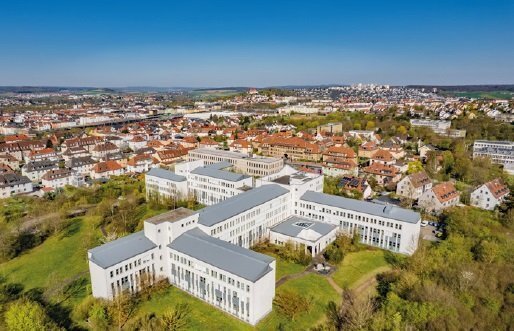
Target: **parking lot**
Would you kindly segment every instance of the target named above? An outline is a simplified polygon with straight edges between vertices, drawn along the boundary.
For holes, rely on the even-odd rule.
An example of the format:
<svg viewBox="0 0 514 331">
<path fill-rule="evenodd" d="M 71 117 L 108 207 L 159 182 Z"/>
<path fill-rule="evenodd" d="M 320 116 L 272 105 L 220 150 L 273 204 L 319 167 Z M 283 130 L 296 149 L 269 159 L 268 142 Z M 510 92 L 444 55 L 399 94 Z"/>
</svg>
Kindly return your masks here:
<svg viewBox="0 0 514 331">
<path fill-rule="evenodd" d="M 431 225 L 421 226 L 421 238 L 425 240 L 434 241 L 440 241 L 441 239 L 436 237 L 436 233 L 441 231 L 438 231 L 436 226 Z"/>
</svg>

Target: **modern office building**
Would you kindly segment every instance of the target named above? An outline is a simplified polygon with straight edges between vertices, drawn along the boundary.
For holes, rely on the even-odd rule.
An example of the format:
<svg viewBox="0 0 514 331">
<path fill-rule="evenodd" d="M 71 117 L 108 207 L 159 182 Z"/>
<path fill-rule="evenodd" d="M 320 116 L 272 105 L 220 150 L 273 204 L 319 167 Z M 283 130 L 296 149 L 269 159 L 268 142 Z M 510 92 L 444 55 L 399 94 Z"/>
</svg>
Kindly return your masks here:
<svg viewBox="0 0 514 331">
<path fill-rule="evenodd" d="M 473 158 L 482 157 L 487 157 L 491 158 L 492 162 L 503 165 L 508 172 L 513 168 L 514 164 L 514 142 L 510 141 L 497 141 L 475 140 L 473 147 Z"/>
<path fill-rule="evenodd" d="M 417 248 L 421 219 L 419 213 L 393 206 L 388 206 L 330 195 L 322 193 L 322 177 L 293 171 L 289 168 L 275 175 L 259 181 L 259 186 L 250 189 L 195 212 L 184 208 L 180 208 L 144 221 L 144 230 L 92 249 L 88 253 L 92 285 L 93 296 L 110 299 L 122 291 L 137 292 L 145 284 L 162 278 L 187 292 L 240 319 L 254 325 L 271 311 L 275 290 L 275 262 L 273 258 L 249 250 L 252 246 L 264 240 L 279 244 L 290 242 L 300 245 L 313 255 L 320 254 L 335 238 L 338 232 L 349 235 L 359 234 L 362 243 L 405 254 L 412 254 Z M 184 165 L 187 169 L 177 170 L 182 173 L 190 172 L 188 176 L 160 174 L 157 167 L 148 172 L 153 177 L 187 184 L 188 178 L 201 168 Z M 201 167 L 209 172 L 220 168 Z M 147 178 L 147 184 L 159 186 Z"/>
<path fill-rule="evenodd" d="M 235 171 L 252 176 L 266 176 L 272 174 L 281 170 L 284 164 L 283 160 L 279 158 L 263 157 L 255 156 L 243 153 L 205 148 L 201 148 L 188 151 L 188 161 L 204 160 L 206 165 L 222 162 L 227 162 L 233 165 Z"/>
</svg>

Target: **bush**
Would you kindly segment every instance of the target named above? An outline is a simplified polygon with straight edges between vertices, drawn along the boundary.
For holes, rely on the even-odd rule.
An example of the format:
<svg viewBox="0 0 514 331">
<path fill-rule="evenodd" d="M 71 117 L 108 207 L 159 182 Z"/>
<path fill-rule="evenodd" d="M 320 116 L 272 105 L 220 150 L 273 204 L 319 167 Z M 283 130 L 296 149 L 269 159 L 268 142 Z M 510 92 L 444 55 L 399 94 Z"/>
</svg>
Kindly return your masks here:
<svg viewBox="0 0 514 331">
<path fill-rule="evenodd" d="M 299 294 L 289 291 L 282 291 L 276 295 L 276 298 L 274 299 L 274 303 L 279 313 L 283 315 L 290 320 L 294 320 L 297 315 L 304 313 L 309 311 L 311 306 L 312 298 L 307 298 Z"/>
</svg>

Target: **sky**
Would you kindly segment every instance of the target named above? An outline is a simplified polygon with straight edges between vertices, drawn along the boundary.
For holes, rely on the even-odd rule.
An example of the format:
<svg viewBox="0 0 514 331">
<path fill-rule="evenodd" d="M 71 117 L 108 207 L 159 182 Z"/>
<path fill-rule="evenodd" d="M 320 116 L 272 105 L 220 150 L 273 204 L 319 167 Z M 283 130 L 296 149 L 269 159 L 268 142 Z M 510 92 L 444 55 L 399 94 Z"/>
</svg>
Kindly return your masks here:
<svg viewBox="0 0 514 331">
<path fill-rule="evenodd" d="M 174 1 L 87 0 L 41 1 L 2 1 L 0 8 L 0 85 L 125 87 L 132 86 L 188 87 L 267 86 L 370 83 L 398 85 L 419 84 L 452 85 L 477 84 L 514 84 L 514 0 L 411 1 L 324 1 L 320 0 L 272 1 Z"/>
</svg>

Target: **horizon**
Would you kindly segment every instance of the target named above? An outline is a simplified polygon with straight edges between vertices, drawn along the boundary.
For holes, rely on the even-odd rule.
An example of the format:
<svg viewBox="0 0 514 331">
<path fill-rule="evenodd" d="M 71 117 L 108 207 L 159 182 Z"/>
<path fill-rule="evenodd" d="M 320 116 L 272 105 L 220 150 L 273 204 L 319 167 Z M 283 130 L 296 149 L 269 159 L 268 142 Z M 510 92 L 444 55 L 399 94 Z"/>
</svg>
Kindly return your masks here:
<svg viewBox="0 0 514 331">
<path fill-rule="evenodd" d="M 0 13 L 0 35 L 3 41 L 3 51 L 0 55 L 0 86 L 90 87 L 115 88 L 146 87 L 171 88 L 184 87 L 193 88 L 315 86 L 351 85 L 361 82 L 397 86 L 419 85 L 432 86 L 510 85 L 514 76 L 514 45 L 508 41 L 514 39 L 514 2 L 504 0 L 488 1 L 475 0 L 446 3 L 429 1 L 420 2 L 400 1 L 389 3 L 380 1 L 311 3 L 307 2 L 262 2 L 258 4 L 227 1 L 220 4 L 203 1 L 191 3 L 170 3 L 154 1 L 143 4 L 129 0 L 121 7 L 115 4 L 93 1 L 86 4 L 55 1 L 41 3 L 34 1 L 6 3 Z"/>
</svg>

